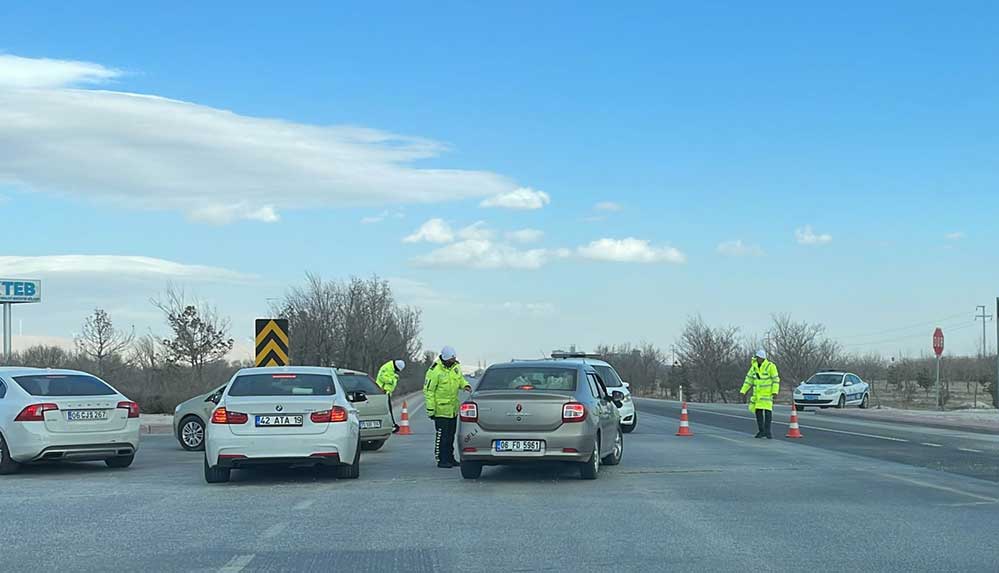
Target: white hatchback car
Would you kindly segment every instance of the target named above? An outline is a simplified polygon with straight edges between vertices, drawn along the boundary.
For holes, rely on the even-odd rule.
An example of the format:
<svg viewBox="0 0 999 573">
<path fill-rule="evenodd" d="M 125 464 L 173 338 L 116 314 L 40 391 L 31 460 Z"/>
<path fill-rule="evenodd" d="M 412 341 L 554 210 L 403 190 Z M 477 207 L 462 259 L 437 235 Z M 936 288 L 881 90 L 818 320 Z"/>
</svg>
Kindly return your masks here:
<svg viewBox="0 0 999 573">
<path fill-rule="evenodd" d="M 359 475 L 360 436 L 358 411 L 351 403 L 366 401 L 364 392 L 345 393 L 333 369 L 316 367 L 245 368 L 237 372 L 226 386 L 208 424 L 206 433 L 204 473 L 207 483 L 228 482 L 232 470 L 272 464 L 321 466 L 334 467 L 338 478 L 356 479 Z"/>
<path fill-rule="evenodd" d="M 594 354 L 556 351 L 551 354 L 553 359 L 581 360 L 593 367 L 609 392 L 620 391 L 624 396 L 622 406 L 618 408 L 621 420 L 621 428 L 624 433 L 630 433 L 637 428 L 638 412 L 632 397 L 629 384 L 621 379 L 616 370 L 607 362 L 599 358 L 599 354 Z"/>
<path fill-rule="evenodd" d="M 0 474 L 14 473 L 23 463 L 54 461 L 103 461 L 111 468 L 123 468 L 131 465 L 139 445 L 139 406 L 95 376 L 80 371 L 9 367 L 2 367 L 0 371 Z"/>
</svg>

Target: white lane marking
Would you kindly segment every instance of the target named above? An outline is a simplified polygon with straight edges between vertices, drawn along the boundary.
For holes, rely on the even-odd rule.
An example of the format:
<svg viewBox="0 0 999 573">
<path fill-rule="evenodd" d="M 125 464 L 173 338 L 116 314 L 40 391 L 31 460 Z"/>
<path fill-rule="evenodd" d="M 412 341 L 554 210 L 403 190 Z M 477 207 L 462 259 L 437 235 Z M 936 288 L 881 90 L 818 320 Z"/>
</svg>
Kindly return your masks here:
<svg viewBox="0 0 999 573">
<path fill-rule="evenodd" d="M 994 505 L 998 502 L 982 501 L 977 502 L 956 503 L 948 504 L 935 504 L 939 506 L 950 507 L 966 507 L 988 505 Z"/>
<path fill-rule="evenodd" d="M 836 433 L 858 436 L 897 442 L 908 443 L 909 440 L 900 438 L 840 430 L 818 427 L 807 425 L 799 424 L 800 428 Z M 749 418 L 745 416 L 729 414 L 704 410 L 691 410 L 688 406 L 688 411 L 694 413 L 703 413 L 713 415 L 724 416 L 749 421 L 755 422 L 755 418 Z M 774 424 L 789 425 L 789 423 L 775 421 Z"/>
<path fill-rule="evenodd" d="M 933 443 L 924 442 L 920 444 L 928 447 L 933 447 L 937 448 L 944 447 L 940 444 L 937 444 Z"/>
<path fill-rule="evenodd" d="M 982 450 L 961 447 L 957 449 L 960 451 L 972 453 L 984 453 L 984 451 Z"/>
<path fill-rule="evenodd" d="M 243 555 L 238 555 L 234 557 L 224 566 L 220 569 L 220 573 L 240 573 L 254 558 L 256 554 L 245 554 Z"/>
<path fill-rule="evenodd" d="M 703 434 L 711 437 L 719 439 L 736 443 L 742 445 L 743 445 L 749 442 L 746 440 L 740 440 L 733 438 L 728 437 L 715 434 Z"/>
<path fill-rule="evenodd" d="M 287 528 L 288 524 L 286 523 L 278 523 L 273 525 L 267 529 L 261 534 L 261 538 L 266 539 L 275 537 L 283 532 Z"/>
<path fill-rule="evenodd" d="M 300 511 L 306 510 L 310 508 L 314 504 L 315 500 L 304 500 L 293 506 L 293 510 Z"/>
<path fill-rule="evenodd" d="M 935 489 L 969 497 L 986 502 L 994 503 L 999 502 L 999 499 L 981 495 L 937 484 L 930 483 L 891 474 L 883 473 L 878 473 L 878 475 L 889 478 L 932 489 Z"/>
</svg>

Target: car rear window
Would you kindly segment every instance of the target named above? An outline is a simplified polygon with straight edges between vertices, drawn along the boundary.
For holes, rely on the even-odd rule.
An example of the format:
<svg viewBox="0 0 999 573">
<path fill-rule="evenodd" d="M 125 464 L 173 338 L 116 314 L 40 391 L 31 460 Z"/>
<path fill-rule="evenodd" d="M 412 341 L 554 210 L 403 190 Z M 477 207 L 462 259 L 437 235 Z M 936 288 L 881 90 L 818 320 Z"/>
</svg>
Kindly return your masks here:
<svg viewBox="0 0 999 573">
<path fill-rule="evenodd" d="M 381 390 L 369 376 L 357 374 L 339 374 L 338 379 L 343 387 L 345 392 L 363 392 L 367 394 L 375 394 L 382 393 Z"/>
<path fill-rule="evenodd" d="M 568 368 L 550 368 L 525 366 L 512 368 L 497 368 L 489 370 L 485 373 L 477 386 L 477 390 L 526 390 L 556 391 L 575 392 L 577 385 L 577 370 Z"/>
<path fill-rule="evenodd" d="M 623 383 L 621 379 L 613 368 L 609 366 L 597 365 L 593 365 L 594 370 L 595 369 L 607 388 L 613 388 L 622 387 Z"/>
<path fill-rule="evenodd" d="M 55 397 L 98 396 L 115 395 L 116 391 L 102 381 L 92 376 L 84 375 L 35 375 L 14 377 L 14 379 L 23 390 L 32 396 Z"/>
<path fill-rule="evenodd" d="M 306 396 L 310 395 L 327 396 L 335 394 L 335 386 L 332 376 L 320 374 L 290 373 L 279 373 L 275 374 L 256 374 L 239 376 L 233 382 L 228 392 L 229 396 L 241 397 L 252 396 Z"/>
</svg>

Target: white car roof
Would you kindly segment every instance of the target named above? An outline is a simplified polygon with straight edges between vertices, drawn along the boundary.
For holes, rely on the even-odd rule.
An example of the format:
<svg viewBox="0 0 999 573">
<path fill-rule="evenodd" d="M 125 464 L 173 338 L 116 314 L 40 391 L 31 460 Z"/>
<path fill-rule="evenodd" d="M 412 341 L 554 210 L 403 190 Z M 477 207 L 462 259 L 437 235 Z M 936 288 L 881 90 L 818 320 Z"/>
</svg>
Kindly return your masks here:
<svg viewBox="0 0 999 573">
<path fill-rule="evenodd" d="M 42 373 L 56 375 L 91 375 L 77 370 L 61 369 L 56 369 L 29 367 L 8 367 L 0 367 L 0 374 L 12 377 L 15 376 L 37 374 Z"/>
<path fill-rule="evenodd" d="M 287 366 L 283 367 L 257 367 L 240 369 L 236 375 L 267 374 L 293 373 L 308 374 L 328 374 L 335 373 L 335 369 L 327 367 L 301 366 Z"/>
</svg>

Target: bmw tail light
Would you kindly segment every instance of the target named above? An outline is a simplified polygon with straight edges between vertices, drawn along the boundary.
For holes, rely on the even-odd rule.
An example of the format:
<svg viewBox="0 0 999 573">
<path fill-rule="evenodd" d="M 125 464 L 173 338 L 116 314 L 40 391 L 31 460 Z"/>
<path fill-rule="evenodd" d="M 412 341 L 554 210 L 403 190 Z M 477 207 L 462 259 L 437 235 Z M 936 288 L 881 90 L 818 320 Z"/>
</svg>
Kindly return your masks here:
<svg viewBox="0 0 999 573">
<path fill-rule="evenodd" d="M 477 406 L 476 402 L 464 402 L 460 407 L 459 413 L 461 421 L 470 422 L 477 422 L 478 417 Z"/>
<path fill-rule="evenodd" d="M 57 404 L 47 403 L 28 405 L 16 416 L 15 421 L 20 422 L 25 422 L 44 421 L 44 413 L 47 411 L 54 411 L 58 410 Z"/>
<path fill-rule="evenodd" d="M 348 413 L 346 409 L 340 406 L 333 406 L 333 409 L 315 412 L 313 412 L 310 416 L 311 421 L 316 424 L 345 422 L 348 418 Z"/>
<path fill-rule="evenodd" d="M 223 407 L 219 407 L 214 410 L 211 420 L 212 424 L 242 424 L 248 422 L 248 415 L 244 413 L 229 411 Z"/>
<path fill-rule="evenodd" d="M 122 401 L 117 404 L 117 409 L 124 409 L 128 411 L 128 418 L 140 418 L 140 409 L 138 404 L 134 402 L 130 401 Z"/>
<path fill-rule="evenodd" d="M 586 409 L 584 405 L 576 402 L 565 403 L 563 407 L 562 419 L 563 423 L 583 422 L 586 418 Z"/>
</svg>

